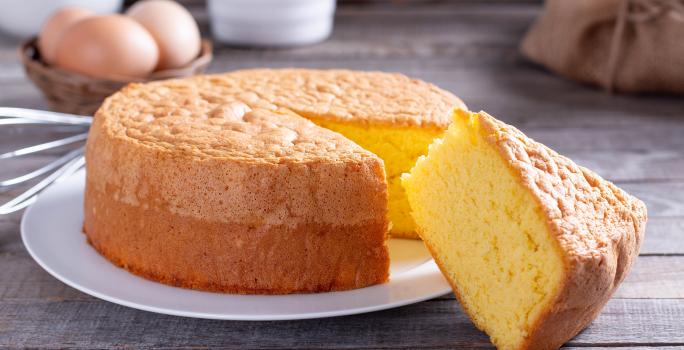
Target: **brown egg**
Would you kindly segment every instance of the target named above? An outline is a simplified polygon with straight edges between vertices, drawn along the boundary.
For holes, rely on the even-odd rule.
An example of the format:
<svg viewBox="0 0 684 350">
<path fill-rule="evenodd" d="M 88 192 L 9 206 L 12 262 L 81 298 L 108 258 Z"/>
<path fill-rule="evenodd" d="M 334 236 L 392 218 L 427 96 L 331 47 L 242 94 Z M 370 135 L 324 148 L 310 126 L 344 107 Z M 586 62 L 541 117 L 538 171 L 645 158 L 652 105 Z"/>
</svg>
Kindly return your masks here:
<svg viewBox="0 0 684 350">
<path fill-rule="evenodd" d="M 54 63 L 57 46 L 65 30 L 70 26 L 77 22 L 93 15 L 92 11 L 76 7 L 66 7 L 58 10 L 51 15 L 43 25 L 39 34 L 38 41 L 38 47 L 42 58 L 45 62 Z"/>
<path fill-rule="evenodd" d="M 144 27 L 130 18 L 120 15 L 108 15 L 91 17 L 78 22 L 66 29 L 61 39 L 56 52 L 56 64 L 64 69 L 98 78 L 105 78 L 119 80 L 126 80 L 134 78 L 144 78 L 152 72 L 158 63 L 159 51 L 154 39 Z"/>
<path fill-rule="evenodd" d="M 191 14 L 182 6 L 173 1 L 165 0 L 147 0 L 135 4 L 125 13 L 140 23 L 151 33 L 158 45 L 160 52 L 160 58 L 157 70 L 183 67 L 199 55 L 201 43 L 201 36 L 197 25 Z"/>
</svg>

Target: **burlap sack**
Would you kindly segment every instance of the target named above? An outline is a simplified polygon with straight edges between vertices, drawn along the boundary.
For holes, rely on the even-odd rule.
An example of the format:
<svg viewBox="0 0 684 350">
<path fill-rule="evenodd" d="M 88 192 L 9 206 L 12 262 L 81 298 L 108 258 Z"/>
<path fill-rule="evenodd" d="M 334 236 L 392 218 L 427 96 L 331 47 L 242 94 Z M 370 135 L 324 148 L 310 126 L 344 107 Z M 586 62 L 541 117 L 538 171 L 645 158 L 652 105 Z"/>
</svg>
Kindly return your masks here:
<svg viewBox="0 0 684 350">
<path fill-rule="evenodd" d="M 564 76 L 583 82 L 599 85 L 607 89 L 628 92 L 660 91 L 684 93 L 684 0 L 547 0 L 542 14 L 527 34 L 521 45 L 521 51 L 526 57 Z"/>
</svg>

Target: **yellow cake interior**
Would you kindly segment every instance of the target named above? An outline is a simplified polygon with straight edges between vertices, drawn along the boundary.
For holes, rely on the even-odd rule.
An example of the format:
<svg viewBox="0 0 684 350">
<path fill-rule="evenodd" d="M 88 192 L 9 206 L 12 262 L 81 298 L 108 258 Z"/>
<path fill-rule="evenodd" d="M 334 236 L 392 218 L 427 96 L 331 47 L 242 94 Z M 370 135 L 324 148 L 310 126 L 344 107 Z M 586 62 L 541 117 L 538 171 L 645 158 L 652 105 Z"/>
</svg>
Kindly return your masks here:
<svg viewBox="0 0 684 350">
<path fill-rule="evenodd" d="M 485 140 L 486 132 L 479 124 L 478 114 L 458 110 L 454 116 L 454 120 L 442 139 L 435 140 L 426 157 L 421 157 L 409 174 L 405 174 L 402 179 L 420 235 L 432 252 L 465 308 L 477 326 L 488 334 L 499 348 L 510 349 L 519 348 L 545 308 L 552 302 L 564 278 L 564 268 L 561 250 L 551 235 L 539 205 L 531 193 L 525 188 L 497 149 Z"/>
<path fill-rule="evenodd" d="M 391 233 L 394 237 L 419 238 L 415 231 L 415 224 L 410 214 L 410 209 L 400 178 L 401 174 L 410 170 L 418 157 L 427 153 L 428 146 L 433 140 L 441 135 L 442 131 L 436 128 L 417 128 L 349 123 L 320 119 L 310 119 L 317 124 L 339 133 L 382 158 L 385 164 L 389 192 L 388 213 L 388 218 L 391 222 Z"/>
</svg>

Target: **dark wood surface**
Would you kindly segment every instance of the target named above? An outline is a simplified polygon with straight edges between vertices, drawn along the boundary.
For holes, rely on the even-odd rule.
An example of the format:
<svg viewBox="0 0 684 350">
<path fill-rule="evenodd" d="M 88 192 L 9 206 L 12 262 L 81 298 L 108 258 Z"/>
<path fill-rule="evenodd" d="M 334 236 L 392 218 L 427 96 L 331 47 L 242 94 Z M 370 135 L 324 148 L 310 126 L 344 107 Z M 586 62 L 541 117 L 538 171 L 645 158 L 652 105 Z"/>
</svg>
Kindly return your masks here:
<svg viewBox="0 0 684 350">
<path fill-rule="evenodd" d="M 369 5 L 359 2 L 339 7 L 332 39 L 315 46 L 286 50 L 260 50 L 217 47 L 212 72 L 249 67 L 336 67 L 397 71 L 432 82 L 461 96 L 473 110 L 482 109 L 522 129 L 525 133 L 592 169 L 647 202 L 650 216 L 643 251 L 631 274 L 595 322 L 567 344 L 567 348 L 600 348 L 621 347 L 647 349 L 684 349 L 684 97 L 672 96 L 615 96 L 561 79 L 519 58 L 517 43 L 540 9 L 535 2 L 517 4 L 505 1 L 491 4 L 441 3 L 427 5 L 413 2 Z M 19 236 L 20 213 L 0 217 L 0 348 L 133 348 L 144 347 L 179 348 L 490 348 L 487 337 L 474 328 L 451 295 L 396 309 L 348 317 L 288 322 L 228 322 L 172 317 L 134 310 L 98 300 L 66 286 L 43 271 L 26 253 Z M 16 55 L 16 41 L 0 38 L 0 106 L 47 108 L 40 94 L 25 77 Z M 0 129 L 0 152 L 54 137 L 60 133 L 28 128 L 18 131 Z M 0 179 L 53 159 L 57 153 L 51 152 L 3 164 Z M 199 7 L 194 11 L 203 23 L 206 16 Z M 0 193 L 2 202 L 17 192 Z"/>
</svg>

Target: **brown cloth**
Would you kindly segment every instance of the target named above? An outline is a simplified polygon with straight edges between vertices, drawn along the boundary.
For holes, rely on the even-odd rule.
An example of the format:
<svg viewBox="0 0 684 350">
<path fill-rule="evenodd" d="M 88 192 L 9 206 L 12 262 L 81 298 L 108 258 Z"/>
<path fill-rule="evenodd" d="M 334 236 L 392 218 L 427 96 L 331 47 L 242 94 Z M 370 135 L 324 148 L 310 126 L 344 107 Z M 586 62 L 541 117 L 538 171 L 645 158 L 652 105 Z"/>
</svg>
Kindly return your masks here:
<svg viewBox="0 0 684 350">
<path fill-rule="evenodd" d="M 561 75 L 583 82 L 599 85 L 610 91 L 614 90 L 626 92 L 665 92 L 684 93 L 684 0 L 547 0 L 543 12 L 521 43 L 521 51 L 527 57 Z"/>
</svg>

